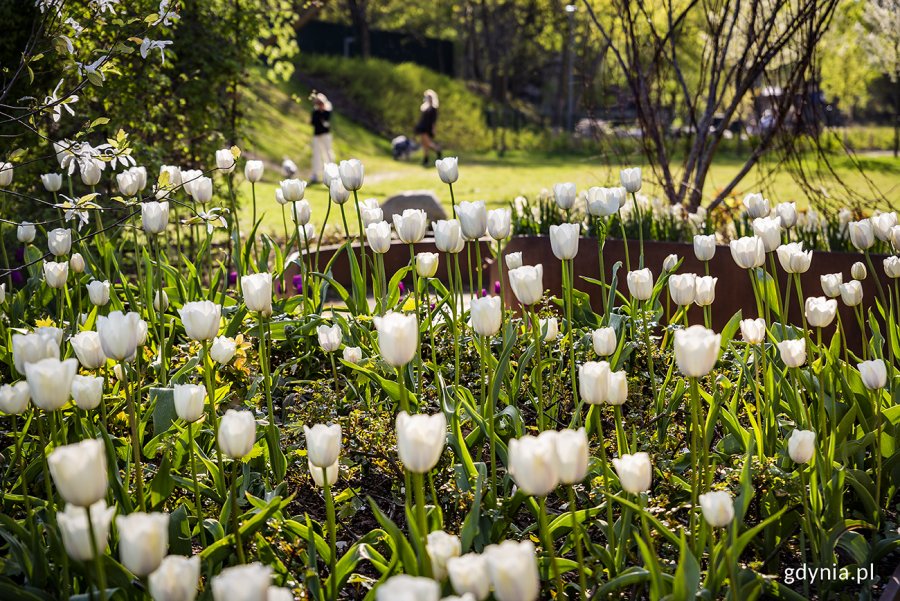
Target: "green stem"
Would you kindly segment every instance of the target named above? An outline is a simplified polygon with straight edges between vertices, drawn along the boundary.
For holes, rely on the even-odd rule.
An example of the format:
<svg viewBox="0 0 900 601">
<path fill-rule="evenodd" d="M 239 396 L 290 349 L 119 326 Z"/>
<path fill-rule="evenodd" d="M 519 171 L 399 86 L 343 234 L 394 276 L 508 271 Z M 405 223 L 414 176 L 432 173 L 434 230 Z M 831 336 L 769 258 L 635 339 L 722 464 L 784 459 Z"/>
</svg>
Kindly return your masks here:
<svg viewBox="0 0 900 601">
<path fill-rule="evenodd" d="M 138 504 L 140 511 L 146 511 L 143 486 L 143 476 L 141 456 L 141 442 L 139 436 L 139 428 L 137 410 L 137 406 L 134 400 L 128 377 L 128 370 L 127 366 L 124 362 L 120 364 L 123 377 L 123 386 L 125 391 L 128 415 L 131 432 L 135 484 L 137 492 Z"/>
<path fill-rule="evenodd" d="M 535 403 L 538 414 L 538 429 L 541 433 L 545 428 L 545 422 L 543 404 L 542 360 L 541 357 L 541 341 L 542 335 L 539 318 L 536 310 L 532 308 L 532 328 L 533 332 L 536 358 L 535 383 Z"/>
<path fill-rule="evenodd" d="M 577 519 L 577 501 L 574 486 L 568 486 L 569 506 L 571 517 L 571 521 L 573 536 L 573 545 L 575 548 L 580 590 L 580 599 L 586 599 L 587 591 L 587 581 L 584 566 L 584 557 L 581 539 L 581 526 Z"/>
<path fill-rule="evenodd" d="M 204 382 L 207 392 L 208 408 L 208 412 L 213 429 L 215 441 L 214 447 L 216 452 L 217 464 L 219 474 L 223 474 L 224 466 L 222 453 L 218 443 L 219 422 L 215 402 L 215 390 L 212 380 L 212 368 L 211 359 L 209 356 L 209 341 L 204 340 L 202 343 L 202 356 L 204 376 Z M 220 486 L 217 492 L 224 497 L 224 486 Z"/>
<path fill-rule="evenodd" d="M 197 525 L 202 546 L 206 548 L 206 540 L 205 529 L 203 523 L 203 514 L 202 503 L 197 475 L 195 452 L 195 443 L 193 431 L 193 422 L 188 422 L 188 437 L 190 460 L 190 464 L 195 500 L 195 506 L 197 517 Z"/>
<path fill-rule="evenodd" d="M 334 601 L 338 600 L 338 582 L 336 566 L 337 560 L 336 556 L 337 552 L 336 543 L 336 522 L 334 502 L 330 484 L 328 479 L 327 468 L 321 468 L 322 472 L 324 493 L 326 508 L 326 516 L 328 528 L 330 553 L 329 562 L 329 570 L 330 598 Z"/>
<path fill-rule="evenodd" d="M 400 387 L 400 410 L 409 413 L 409 395 L 402 367 L 397 367 L 396 369 L 398 380 Z"/>
<path fill-rule="evenodd" d="M 642 269 L 644 265 L 644 252 L 643 229 L 643 222 L 639 204 L 636 198 L 636 193 L 632 193 L 632 195 L 635 213 L 637 217 L 639 236 L 639 246 L 640 250 L 639 269 Z"/>
<path fill-rule="evenodd" d="M 594 420 L 597 433 L 597 438 L 604 482 L 604 487 L 607 491 L 611 490 L 609 474 L 610 473 L 605 445 L 605 439 L 603 431 L 601 411 L 602 405 L 594 405 L 593 410 Z M 606 506 L 607 516 L 607 533 L 608 545 L 611 550 L 616 548 L 614 520 L 612 501 L 611 497 L 607 496 Z"/>
<path fill-rule="evenodd" d="M 167 386 L 167 372 L 165 352 L 166 341 L 165 330 L 165 313 L 163 309 L 163 270 L 161 256 L 161 245 L 158 236 L 155 241 L 156 258 L 158 275 L 158 280 L 159 308 L 157 312 L 158 320 L 158 342 L 160 354 L 160 380 L 163 387 Z"/>
<path fill-rule="evenodd" d="M 567 262 L 563 261 L 563 270 L 565 278 L 566 290 L 566 318 L 568 323 L 570 376 L 573 398 L 573 402 L 575 409 L 574 416 L 575 428 L 579 427 L 581 420 L 581 411 L 582 403 L 578 391 L 575 356 L 576 332 L 573 315 L 574 295 L 573 297 L 574 277 L 574 259 Z"/>
<path fill-rule="evenodd" d="M 105 601 L 106 597 L 106 577 L 102 557 L 100 553 L 94 532 L 94 526 L 90 507 L 85 507 L 90 538 L 90 544 L 96 567 L 100 601 Z"/>
<path fill-rule="evenodd" d="M 690 376 L 689 381 L 691 408 L 691 443 L 692 483 L 691 500 L 690 529 L 696 553 L 700 551 L 697 547 L 698 535 L 696 528 L 697 512 L 700 483 L 699 447 L 700 429 L 699 391 L 697 378 Z"/>
<path fill-rule="evenodd" d="M 549 526 L 546 509 L 546 496 L 541 496 L 539 502 L 539 524 L 545 552 L 548 557 L 557 592 L 557 599 L 565 599 L 566 597 L 556 558 Z"/>
<path fill-rule="evenodd" d="M 241 463 L 241 459 L 233 459 L 233 470 L 231 486 L 231 512 L 232 524 L 235 540 L 235 545 L 238 561 L 241 565 L 245 563 L 245 559 L 240 534 L 240 526 L 238 513 L 237 488 L 237 483 L 238 475 Z"/>
<path fill-rule="evenodd" d="M 421 575 L 431 576 L 431 564 L 427 550 L 427 525 L 425 503 L 425 490 L 423 473 L 413 473 L 412 476 L 415 493 L 417 526 L 421 542 L 420 571 Z"/>
<path fill-rule="evenodd" d="M 363 235 L 364 231 L 358 200 L 357 192 L 355 189 L 353 192 L 358 222 L 359 232 L 358 237 L 360 246 L 361 264 L 361 272 L 364 289 L 362 297 L 367 299 L 367 273 L 365 244 Z"/>
<path fill-rule="evenodd" d="M 618 218 L 621 232 L 626 264 L 626 272 L 631 272 L 631 267 L 629 251 L 627 237 L 624 224 L 624 220 L 622 216 L 621 212 L 618 213 Z M 615 292 L 610 291 L 611 295 Z"/>
</svg>

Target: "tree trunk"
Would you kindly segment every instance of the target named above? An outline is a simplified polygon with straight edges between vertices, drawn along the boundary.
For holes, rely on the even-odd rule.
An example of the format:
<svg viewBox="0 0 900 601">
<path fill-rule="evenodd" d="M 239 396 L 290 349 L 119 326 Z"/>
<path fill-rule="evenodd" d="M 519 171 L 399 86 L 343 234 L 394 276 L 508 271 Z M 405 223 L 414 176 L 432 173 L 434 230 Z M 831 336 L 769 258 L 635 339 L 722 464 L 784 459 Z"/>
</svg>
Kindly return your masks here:
<svg viewBox="0 0 900 601">
<path fill-rule="evenodd" d="M 357 33 L 361 57 L 366 59 L 371 57 L 371 49 L 370 26 L 367 10 L 368 0 L 348 0 L 348 6 L 352 23 Z"/>
</svg>

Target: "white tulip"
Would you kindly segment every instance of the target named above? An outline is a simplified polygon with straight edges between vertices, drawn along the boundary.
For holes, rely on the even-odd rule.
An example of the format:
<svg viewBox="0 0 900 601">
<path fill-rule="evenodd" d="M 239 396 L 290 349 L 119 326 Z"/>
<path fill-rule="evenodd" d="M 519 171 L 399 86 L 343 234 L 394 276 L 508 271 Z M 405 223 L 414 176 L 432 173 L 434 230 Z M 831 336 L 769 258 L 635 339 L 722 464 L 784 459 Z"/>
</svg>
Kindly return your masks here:
<svg viewBox="0 0 900 601">
<path fill-rule="evenodd" d="M 181 419 L 187 422 L 194 422 L 199 420 L 203 415 L 207 394 L 205 387 L 203 386 L 191 384 L 175 384 L 173 390 L 174 405 L 177 416 Z"/>
<path fill-rule="evenodd" d="M 362 351 L 360 347 L 345 346 L 342 354 L 343 360 L 349 363 L 355 364 L 359 364 L 362 360 Z"/>
<path fill-rule="evenodd" d="M 754 234 L 762 240 L 765 252 L 772 252 L 779 246 L 781 239 L 781 224 L 780 217 L 763 217 L 754 219 L 752 223 Z"/>
<path fill-rule="evenodd" d="M 511 232 L 511 210 L 508 208 L 492 209 L 487 212 L 487 227 L 490 237 L 499 241 L 508 238 Z"/>
<path fill-rule="evenodd" d="M 379 205 L 377 200 L 373 198 L 365 199 L 359 203 L 359 209 L 364 228 L 373 223 L 384 221 L 383 210 Z"/>
<path fill-rule="evenodd" d="M 342 430 L 340 425 L 336 424 L 327 425 L 323 424 L 316 424 L 311 428 L 304 424 L 304 429 L 307 445 L 307 453 L 310 463 L 319 468 L 326 468 L 338 461 L 342 445 Z"/>
<path fill-rule="evenodd" d="M 110 285 L 109 281 L 102 281 L 94 280 L 86 286 L 91 303 L 96 306 L 105 306 L 110 301 Z"/>
<path fill-rule="evenodd" d="M 797 222 L 798 216 L 795 202 L 782 202 L 775 206 L 775 212 L 780 217 L 782 226 L 787 229 L 792 228 Z"/>
<path fill-rule="evenodd" d="M 424 237 L 427 226 L 427 215 L 422 209 L 405 209 L 401 215 L 395 214 L 392 216 L 394 227 L 400 240 L 407 244 L 413 244 L 421 241 Z"/>
<path fill-rule="evenodd" d="M 21 381 L 14 384 L 5 384 L 0 387 L 0 412 L 6 415 L 16 415 L 24 412 L 28 407 L 30 400 L 30 393 L 28 385 L 26 381 Z"/>
<path fill-rule="evenodd" d="M 339 165 L 339 174 L 343 187 L 350 191 L 358 190 L 362 187 L 364 179 L 364 165 L 358 159 L 342 160 Z"/>
<path fill-rule="evenodd" d="M 24 221 L 17 226 L 17 239 L 20 243 L 27 244 L 34 241 L 36 234 L 36 228 L 33 223 Z"/>
<path fill-rule="evenodd" d="M 161 202 L 149 201 L 141 204 L 142 216 L 142 228 L 148 234 L 158 234 L 162 233 L 166 230 L 168 223 L 169 202 Z"/>
<path fill-rule="evenodd" d="M 551 225 L 549 230 L 552 250 L 557 259 L 564 260 L 568 260 L 572 259 L 577 255 L 580 235 L 580 225 L 572 223 L 566 223 L 559 225 Z"/>
<path fill-rule="evenodd" d="M 809 463 L 813 457 L 815 452 L 815 442 L 816 436 L 815 432 L 808 430 L 802 430 L 794 429 L 788 441 L 788 454 L 793 462 L 801 464 Z"/>
<path fill-rule="evenodd" d="M 79 274 L 83 273 L 85 269 L 85 261 L 83 257 L 80 253 L 73 253 L 69 261 L 70 268 L 74 273 Z"/>
<path fill-rule="evenodd" d="M 424 252 L 419 252 L 415 258 L 415 266 L 418 276 L 422 278 L 430 278 L 434 277 L 438 269 L 439 257 L 438 253 Z"/>
<path fill-rule="evenodd" d="M 884 272 L 886 276 L 893 279 L 900 278 L 900 257 L 894 256 L 888 256 L 883 261 Z"/>
<path fill-rule="evenodd" d="M 777 343 L 780 357 L 787 367 L 795 368 L 804 364 L 806 360 L 806 345 L 803 339 L 797 340 L 784 340 Z"/>
<path fill-rule="evenodd" d="M 147 185 L 147 172 L 146 167 L 142 166 L 133 166 L 127 170 L 134 176 L 139 191 L 143 191 Z"/>
<path fill-rule="evenodd" d="M 348 201 L 351 193 L 344 186 L 341 180 L 338 178 L 336 179 L 332 179 L 329 188 L 329 192 L 330 198 L 335 204 L 342 205 Z"/>
<path fill-rule="evenodd" d="M 759 193 L 749 193 L 744 197 L 743 202 L 749 217 L 753 219 L 767 216 L 770 211 L 770 207 L 768 199 L 766 199 Z"/>
<path fill-rule="evenodd" d="M 241 277 L 241 288 L 245 304 L 249 311 L 257 312 L 264 316 L 269 317 L 272 313 L 272 275 L 269 273 L 257 273 Z"/>
<path fill-rule="evenodd" d="M 387 253 L 391 246 L 391 234 L 390 225 L 384 221 L 370 224 L 366 227 L 366 238 L 371 249 L 375 252 L 381 254 Z"/>
<path fill-rule="evenodd" d="M 614 406 L 619 405 L 623 405 L 627 399 L 628 394 L 627 373 L 624 371 L 611 372 L 608 374 L 607 391 L 607 403 Z"/>
<path fill-rule="evenodd" d="M 730 241 L 729 245 L 733 259 L 738 266 L 743 269 L 751 269 L 761 267 L 765 262 L 765 248 L 762 239 L 757 236 L 745 237 Z"/>
<path fill-rule="evenodd" d="M 451 220 L 440 220 L 434 222 L 434 230 L 435 244 L 438 250 L 442 252 L 457 253 L 464 249 L 465 241 L 462 236 L 461 226 L 459 220 L 453 219 Z"/>
<path fill-rule="evenodd" d="M 605 327 L 596 329 L 592 331 L 592 343 L 594 351 L 598 356 L 603 357 L 611 355 L 615 352 L 617 345 L 615 330 L 611 327 Z"/>
<path fill-rule="evenodd" d="M 104 381 L 102 377 L 83 376 L 75 375 L 72 381 L 71 388 L 71 395 L 77 407 L 83 410 L 92 410 L 99 406 L 102 400 L 103 394 L 103 387 Z"/>
<path fill-rule="evenodd" d="M 98 316 L 97 321 L 97 329 L 105 356 L 116 361 L 123 361 L 134 355 L 139 342 L 141 316 L 135 312 L 124 314 L 120 311 L 112 311 L 106 316 Z"/>
<path fill-rule="evenodd" d="M 200 558 L 197 554 L 189 558 L 179 555 L 169 555 L 163 559 L 157 570 L 150 574 L 148 580 L 150 594 L 154 601 L 195 601 L 198 591 L 198 586 L 201 570 Z"/>
<path fill-rule="evenodd" d="M 447 157 L 445 158 L 436 160 L 435 165 L 442 182 L 446 184 L 454 184 L 458 179 L 458 161 L 457 157 Z"/>
<path fill-rule="evenodd" d="M 692 273 L 687 273 L 683 274 L 673 274 L 669 276 L 668 283 L 669 292 L 673 302 L 679 306 L 688 306 L 694 302 L 697 286 L 697 276 Z"/>
<path fill-rule="evenodd" d="M 116 518 L 116 526 L 119 536 L 119 554 L 121 563 L 134 574 L 138 576 L 147 576 L 159 567 L 168 550 L 168 536 L 169 514 L 160 512 L 150 513 L 136 512 L 128 515 L 121 515 Z"/>
<path fill-rule="evenodd" d="M 57 520 L 64 547 L 68 555 L 77 561 L 89 561 L 95 558 L 94 550 L 95 545 L 98 553 L 104 554 L 107 546 L 109 527 L 116 509 L 115 507 L 107 507 L 106 501 L 101 499 L 88 508 L 69 503 L 62 512 L 57 513 Z M 88 521 L 87 511 L 91 511 L 91 521 Z M 94 542 L 90 542 L 92 533 Z"/>
<path fill-rule="evenodd" d="M 858 368 L 863 383 L 866 388 L 870 390 L 877 390 L 885 388 L 887 381 L 887 371 L 885 362 L 881 359 L 874 359 L 876 360 L 865 361 L 858 364 Z"/>
<path fill-rule="evenodd" d="M 60 347 L 56 339 L 41 332 L 36 332 L 29 334 L 12 334 L 12 341 L 13 358 L 16 371 L 25 376 L 25 365 L 32 362 L 36 362 L 46 358 L 60 358 Z"/>
<path fill-rule="evenodd" d="M 219 575 L 212 578 L 211 585 L 214 601 L 266 601 L 271 579 L 272 568 L 257 562 L 235 566 L 223 569 Z"/>
<path fill-rule="evenodd" d="M 79 442 L 55 448 L 47 457 L 48 467 L 54 483 L 61 497 L 68 503 L 81 507 L 88 507 L 106 497 L 108 485 L 107 463 L 105 445 L 101 439 L 86 439 Z"/>
<path fill-rule="evenodd" d="M 294 203 L 302 201 L 305 195 L 305 191 L 307 184 L 305 181 L 298 179 L 288 179 L 280 181 L 280 189 L 285 203 Z"/>
<path fill-rule="evenodd" d="M 875 236 L 882 241 L 889 241 L 891 237 L 891 231 L 894 226 L 898 225 L 898 220 L 896 212 L 888 212 L 886 213 L 880 213 L 872 216 L 870 219 Z"/>
<path fill-rule="evenodd" d="M 642 176 L 640 167 L 633 168 L 628 168 L 620 170 L 620 178 L 622 185 L 626 190 L 628 192 L 633 194 L 639 191 L 642 185 Z"/>
<path fill-rule="evenodd" d="M 473 596 L 476 601 L 483 601 L 487 598 L 490 591 L 490 581 L 488 571 L 488 562 L 486 556 L 475 553 L 468 553 L 457 557 L 448 558 L 446 566 L 451 585 L 455 591 L 461 595 L 469 594 Z"/>
<path fill-rule="evenodd" d="M 627 283 L 629 292 L 634 299 L 643 301 L 648 300 L 652 295 L 654 283 L 652 273 L 648 267 L 640 270 L 632 271 L 627 274 Z"/>
<path fill-rule="evenodd" d="M 745 319 L 740 322 L 740 328 L 743 340 L 748 343 L 753 345 L 757 345 L 763 342 L 766 337 L 766 324 L 763 318 Z"/>
<path fill-rule="evenodd" d="M 522 252 L 512 252 L 505 255 L 505 262 L 508 270 L 513 270 L 523 266 L 523 256 Z"/>
<path fill-rule="evenodd" d="M 842 273 L 837 273 L 833 274 L 820 275 L 820 281 L 823 292 L 826 297 L 835 298 L 841 295 L 840 288 L 842 281 Z"/>
<path fill-rule="evenodd" d="M 487 560 L 487 567 L 494 593 L 494 598 L 498 601 L 537 601 L 540 594 L 540 578 L 534 544 L 530 540 L 526 539 L 520 542 L 509 540 L 485 548 L 484 555 Z"/>
<path fill-rule="evenodd" d="M 805 312 L 806 318 L 810 326 L 815 327 L 826 327 L 834 320 L 837 309 L 837 303 L 835 299 L 827 299 L 824 297 L 808 297 L 805 302 Z"/>
<path fill-rule="evenodd" d="M 102 172 L 106 164 L 97 158 L 90 158 L 80 164 L 80 176 L 83 183 L 86 186 L 92 187 L 98 184 L 102 176 Z"/>
<path fill-rule="evenodd" d="M 177 166 L 167 165 L 162 165 L 160 168 L 160 176 L 166 174 L 168 186 L 175 188 L 179 187 L 183 185 L 181 168 Z"/>
<path fill-rule="evenodd" d="M 81 366 L 87 369 L 97 369 L 104 365 L 107 359 L 102 347 L 102 343 L 99 333 L 92 331 L 82 331 L 70 338 L 69 340 Z"/>
<path fill-rule="evenodd" d="M 225 173 L 232 173 L 236 166 L 236 158 L 231 148 L 225 148 L 216 150 L 215 157 L 217 168 Z"/>
<path fill-rule="evenodd" d="M 48 412 L 60 409 L 69 401 L 73 380 L 78 368 L 78 363 L 76 359 L 66 359 L 61 361 L 53 356 L 31 363 L 27 363 L 24 367 L 30 394 L 32 401 L 36 407 Z"/>
<path fill-rule="evenodd" d="M 447 564 L 450 559 L 458 557 L 461 553 L 461 542 L 458 536 L 449 534 L 441 530 L 437 530 L 432 532 L 428 533 L 426 547 L 428 556 L 431 560 L 432 572 L 432 577 L 438 581 L 443 581 L 448 577 Z"/>
<path fill-rule="evenodd" d="M 398 453 L 401 461 L 406 469 L 413 473 L 423 474 L 432 470 L 439 461 L 445 443 L 447 424 L 444 414 L 440 412 L 432 415 L 422 413 L 413 415 L 401 410 L 397 417 L 396 424 Z"/>
<path fill-rule="evenodd" d="M 218 333 L 221 316 L 221 306 L 211 301 L 193 301 L 185 304 L 178 312 L 184 326 L 186 334 L 190 339 L 200 341 L 208 341 L 214 339 Z"/>
<path fill-rule="evenodd" d="M 609 397 L 609 384 L 610 368 L 609 363 L 605 361 L 595 362 L 589 361 L 579 367 L 579 392 L 582 399 L 586 403 L 596 405 L 606 403 Z"/>
<path fill-rule="evenodd" d="M 133 172 L 127 170 L 120 173 L 116 174 L 116 183 L 120 194 L 126 198 L 130 198 L 136 196 L 139 190 L 139 181 Z"/>
<path fill-rule="evenodd" d="M 621 458 L 613 458 L 612 462 L 620 481 L 621 486 L 625 491 L 633 494 L 637 494 L 649 491 L 652 483 L 652 467 L 649 455 L 644 452 L 639 452 L 632 455 L 627 454 L 623 454 Z"/>
<path fill-rule="evenodd" d="M 487 213 L 484 200 L 472 202 L 462 202 L 457 205 L 457 216 L 460 222 L 463 237 L 467 240 L 476 240 L 485 235 L 487 227 Z"/>
<path fill-rule="evenodd" d="M 404 574 L 399 574 L 389 578 L 375 590 L 376 596 L 376 601 L 440 601 L 440 585 L 434 580 L 430 578 L 412 576 Z"/>
<path fill-rule="evenodd" d="M 237 346 L 234 339 L 223 336 L 217 336 L 214 339 L 210 348 L 210 357 L 217 363 L 221 365 L 227 365 L 236 354 Z"/>
<path fill-rule="evenodd" d="M 48 232 L 48 246 L 49 250 L 54 256 L 58 257 L 66 255 L 70 252 L 72 243 L 72 233 L 70 229 L 61 228 L 57 228 Z"/>
<path fill-rule="evenodd" d="M 694 301 L 699 306 L 710 306 L 715 300 L 715 288 L 718 278 L 710 276 L 698 276 L 695 281 L 696 288 Z"/>
<path fill-rule="evenodd" d="M 327 352 L 334 352 L 338 350 L 342 342 L 342 331 L 339 324 L 335 324 L 328 326 L 322 324 L 317 327 L 317 331 L 318 341 L 322 349 Z"/>
<path fill-rule="evenodd" d="M 674 348 L 676 363 L 679 369 L 685 376 L 697 378 L 707 375 L 712 369 L 718 357 L 721 343 L 721 335 L 698 324 L 684 329 L 676 330 L 674 337 Z"/>
<path fill-rule="evenodd" d="M 734 518 L 735 513 L 734 506 L 734 502 L 730 493 L 723 491 L 712 491 L 698 496 L 704 518 L 711 527 L 718 528 L 723 528 L 730 524 Z"/>
<path fill-rule="evenodd" d="M 228 409 L 220 421 L 218 436 L 218 447 L 226 455 L 234 459 L 240 459 L 250 453 L 254 444 L 256 435 L 256 423 L 251 411 Z"/>
<path fill-rule="evenodd" d="M 812 256 L 812 251 L 803 251 L 803 242 L 795 242 L 779 246 L 776 250 L 779 261 L 786 273 L 793 274 L 805 273 L 810 267 Z"/>
<path fill-rule="evenodd" d="M 663 271 L 668 272 L 673 271 L 678 263 L 679 259 L 678 255 L 673 253 L 666 256 L 663 263 Z"/>
<path fill-rule="evenodd" d="M 548 342 L 556 340 L 559 334 L 559 330 L 558 319 L 554 317 L 549 318 L 544 318 L 540 319 L 540 329 L 543 334 L 543 341 Z"/>
<path fill-rule="evenodd" d="M 155 292 L 153 302 L 153 307 L 155 311 L 165 313 L 169 307 L 169 299 L 167 293 L 163 290 L 159 290 Z"/>
<path fill-rule="evenodd" d="M 583 481 L 587 475 L 590 456 L 587 435 L 583 427 L 576 430 L 567 429 L 559 431 L 555 436 L 556 454 L 559 462 L 558 473 L 560 483 L 567 485 L 572 485 Z"/>
<path fill-rule="evenodd" d="M 604 188 L 606 187 L 592 187 L 587 190 L 586 195 L 587 209 L 589 214 L 596 217 L 606 217 L 614 214 L 626 203 L 626 190 L 622 187 Z"/>
<path fill-rule="evenodd" d="M 499 331 L 502 323 L 502 312 L 501 299 L 496 296 L 487 296 L 489 297 L 473 298 L 470 303 L 470 318 L 473 329 L 478 335 L 488 337 L 496 335 Z"/>
<path fill-rule="evenodd" d="M 863 291 L 861 283 L 855 279 L 851 281 L 840 285 L 839 289 L 841 298 L 845 305 L 850 306 L 857 306 L 862 302 L 863 296 Z"/>
<path fill-rule="evenodd" d="M 866 250 L 870 248 L 874 245 L 875 239 L 874 229 L 870 220 L 866 219 L 849 223 L 849 233 L 852 244 L 859 250 Z"/>
<path fill-rule="evenodd" d="M 861 281 L 866 279 L 867 275 L 867 269 L 865 264 L 857 260 L 851 267 L 851 277 L 855 280 Z"/>
<path fill-rule="evenodd" d="M 308 468 L 315 484 L 320 488 L 324 488 L 325 484 L 325 479 L 327 476 L 328 485 L 332 486 L 338 481 L 339 475 L 339 460 L 337 460 L 331 465 L 324 468 L 315 466 L 308 457 Z"/>
<path fill-rule="evenodd" d="M 245 177 L 249 182 L 254 183 L 258 182 L 262 179 L 264 172 L 264 163 L 259 160 L 248 160 L 245 164 L 244 171 Z"/>
<path fill-rule="evenodd" d="M 59 263 L 51 261 L 44 261 L 43 266 L 44 280 L 50 288 L 57 289 L 65 288 L 68 276 L 69 264 L 66 262 Z"/>
<path fill-rule="evenodd" d="M 402 367 L 411 361 L 416 352 L 418 339 L 418 323 L 416 315 L 389 312 L 383 316 L 373 318 L 377 334 L 378 344 L 382 358 L 387 364 L 393 367 Z"/>
<path fill-rule="evenodd" d="M 576 199 L 576 184 L 569 182 L 564 183 L 558 183 L 553 186 L 554 199 L 558 207 L 563 210 L 568 210 L 573 207 Z"/>
<path fill-rule="evenodd" d="M 556 442 L 557 432 L 548 429 L 537 436 L 526 435 L 518 439 L 510 439 L 508 447 L 508 470 L 519 489 L 527 495 L 536 496 L 545 496 L 554 490 L 560 483 L 560 463 L 557 453 Z"/>
<path fill-rule="evenodd" d="M 56 192 L 60 190 L 62 186 L 62 175 L 57 173 L 49 173 L 40 175 L 41 182 L 47 192 Z"/>
<path fill-rule="evenodd" d="M 326 188 L 330 188 L 332 181 L 340 179 L 340 173 L 338 164 L 331 162 L 327 162 L 323 168 L 323 182 Z"/>
</svg>

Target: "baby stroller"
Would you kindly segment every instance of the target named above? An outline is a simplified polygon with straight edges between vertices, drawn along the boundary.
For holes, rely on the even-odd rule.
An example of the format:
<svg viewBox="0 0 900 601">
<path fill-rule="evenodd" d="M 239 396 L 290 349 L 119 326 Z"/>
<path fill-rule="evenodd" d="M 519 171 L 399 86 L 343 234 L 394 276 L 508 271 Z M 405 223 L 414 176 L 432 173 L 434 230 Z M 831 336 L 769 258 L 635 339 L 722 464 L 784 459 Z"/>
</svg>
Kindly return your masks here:
<svg viewBox="0 0 900 601">
<path fill-rule="evenodd" d="M 399 135 L 392 139 L 391 143 L 392 147 L 393 160 L 408 160 L 412 153 L 420 149 L 420 145 L 411 139 L 404 135 Z"/>
</svg>

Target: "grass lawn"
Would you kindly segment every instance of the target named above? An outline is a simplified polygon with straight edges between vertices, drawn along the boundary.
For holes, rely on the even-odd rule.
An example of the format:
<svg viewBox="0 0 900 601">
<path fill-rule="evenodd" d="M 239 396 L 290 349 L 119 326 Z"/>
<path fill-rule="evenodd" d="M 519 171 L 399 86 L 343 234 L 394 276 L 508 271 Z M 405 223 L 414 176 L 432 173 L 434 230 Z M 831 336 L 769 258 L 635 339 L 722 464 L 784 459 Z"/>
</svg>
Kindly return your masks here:
<svg viewBox="0 0 900 601">
<path fill-rule="evenodd" d="M 468 154 L 460 149 L 448 149 L 448 154 L 458 154 L 460 158 L 460 178 L 454 188 L 457 201 L 485 199 L 489 206 L 503 206 L 519 195 L 534 196 L 558 182 L 572 181 L 581 190 L 591 186 L 618 185 L 618 171 L 624 164 L 606 162 L 603 158 L 580 155 L 555 156 L 546 154 L 512 152 L 501 158 L 491 155 Z M 258 210 L 263 219 L 261 230 L 278 235 L 283 231 L 281 209 L 274 199 L 274 191 L 281 177 L 280 162 L 287 156 L 296 162 L 304 179 L 309 176 L 310 152 L 310 130 L 305 90 L 295 87 L 290 90 L 261 82 L 253 91 L 257 100 L 252 117 L 250 143 L 243 149 L 247 155 L 266 160 L 267 168 L 265 179 L 256 186 Z M 338 159 L 359 158 L 366 166 L 366 178 L 359 199 L 374 197 L 381 201 L 393 194 L 408 190 L 433 190 L 449 210 L 450 199 L 447 187 L 439 179 L 433 166 L 426 168 L 420 165 L 421 154 L 409 162 L 391 160 L 389 142 L 337 114 L 334 118 L 335 155 Z M 865 178 L 854 169 L 849 159 L 839 158 L 835 161 L 839 176 L 858 193 L 865 195 L 870 185 L 866 178 L 896 204 L 900 199 L 900 160 L 887 156 L 866 156 L 859 159 L 865 171 Z M 762 165 L 745 178 L 734 194 L 739 198 L 749 191 L 763 191 L 773 202 L 796 201 L 800 207 L 808 205 L 804 193 L 788 172 Z M 724 186 L 742 165 L 741 159 L 724 157 L 715 164 L 706 182 L 704 196 L 711 199 L 718 188 Z M 312 207 L 314 224 L 322 224 L 329 196 L 324 186 L 318 185 L 307 190 L 306 197 Z M 243 199 L 242 227 L 246 232 L 251 222 L 251 186 L 244 181 L 240 188 Z M 836 182 L 821 187 L 823 197 L 840 199 L 841 187 Z M 644 191 L 653 196 L 661 189 L 653 181 L 645 181 Z M 340 214 L 334 207 L 328 223 L 340 227 Z M 345 205 L 352 231 L 356 220 L 353 206 Z M 636 156 L 633 165 L 645 163 Z"/>
</svg>

